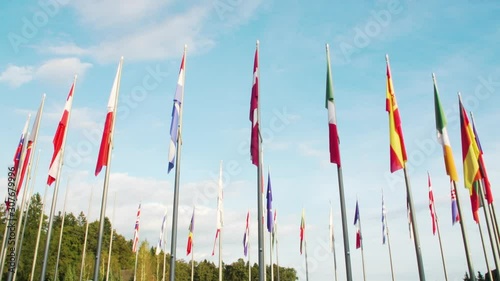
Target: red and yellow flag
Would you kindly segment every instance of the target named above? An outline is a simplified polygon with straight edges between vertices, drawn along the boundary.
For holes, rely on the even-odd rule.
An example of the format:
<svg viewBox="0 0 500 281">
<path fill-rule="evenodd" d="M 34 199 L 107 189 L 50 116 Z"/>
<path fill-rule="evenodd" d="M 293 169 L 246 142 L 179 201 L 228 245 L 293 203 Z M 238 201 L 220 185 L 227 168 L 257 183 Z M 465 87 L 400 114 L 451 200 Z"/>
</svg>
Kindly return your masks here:
<svg viewBox="0 0 500 281">
<path fill-rule="evenodd" d="M 396 100 L 396 98 L 393 86 L 390 68 L 388 55 L 386 55 L 387 73 L 387 80 L 386 103 L 386 110 L 389 115 L 389 123 L 390 145 L 390 164 L 391 172 L 394 172 L 403 168 L 404 168 L 407 157 L 402 130 L 402 124 Z"/>
<path fill-rule="evenodd" d="M 472 195 L 473 191 L 473 182 L 480 179 L 481 175 L 479 169 L 479 149 L 475 141 L 475 137 L 474 132 L 470 123 L 466 112 L 463 106 L 462 101 L 459 94 L 459 104 L 460 116 L 461 130 L 462 152 L 463 162 L 464 180 L 465 186 L 469 191 L 469 195 Z"/>
</svg>

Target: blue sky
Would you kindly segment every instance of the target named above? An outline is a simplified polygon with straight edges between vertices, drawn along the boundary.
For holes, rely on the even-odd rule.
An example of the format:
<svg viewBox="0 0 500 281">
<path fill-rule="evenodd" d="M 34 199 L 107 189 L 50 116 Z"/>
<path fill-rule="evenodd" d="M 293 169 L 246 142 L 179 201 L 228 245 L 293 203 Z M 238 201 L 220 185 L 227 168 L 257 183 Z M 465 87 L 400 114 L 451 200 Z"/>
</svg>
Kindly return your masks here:
<svg viewBox="0 0 500 281">
<path fill-rule="evenodd" d="M 236 0 L 188 1 L 90 1 L 52 0 L 47 2 L 4 2 L 0 13 L 5 22 L 0 27 L 0 88 L 3 94 L 0 109 L 0 163 L 9 166 L 28 112 L 35 114 L 43 93 L 47 94 L 38 147 L 41 151 L 35 190 L 42 193 L 53 149 L 51 142 L 74 75 L 78 74 L 57 208 L 62 210 L 66 182 L 70 178 L 68 212 L 86 212 L 92 186 L 94 191 L 90 216 L 97 220 L 104 173 L 95 179 L 93 175 L 109 94 L 120 56 L 124 56 L 107 213 L 110 217 L 113 209 L 113 195 L 117 196 L 115 227 L 128 238 L 132 238 L 137 206 L 142 201 L 141 239 L 155 245 L 165 207 L 168 211 L 168 231 L 170 235 L 174 175 L 166 173 L 171 109 L 183 47 L 187 43 L 187 51 L 178 240 L 177 255 L 183 258 L 192 206 L 196 204 L 195 241 L 195 258 L 217 261 L 210 254 L 216 227 L 216 183 L 220 160 L 224 160 L 224 236 L 223 259 L 229 262 L 243 257 L 242 240 L 247 209 L 251 210 L 251 258 L 256 262 L 256 168 L 250 163 L 249 146 L 250 123 L 248 117 L 255 41 L 260 40 L 261 107 L 264 138 L 264 166 L 272 168 L 273 205 L 278 211 L 280 265 L 297 268 L 300 280 L 305 280 L 304 257 L 299 255 L 299 230 L 301 210 L 305 207 L 310 278 L 317 281 L 332 278 L 332 257 L 327 248 L 329 200 L 333 205 L 339 278 L 345 277 L 341 223 L 336 167 L 328 163 L 327 112 L 324 106 L 326 66 L 325 42 L 331 45 L 333 75 L 343 166 L 352 263 L 355 280 L 362 279 L 360 250 L 355 250 L 354 206 L 358 197 L 362 219 L 367 279 L 388 280 L 390 276 L 388 249 L 381 242 L 381 189 L 384 189 L 397 280 L 415 280 L 418 275 L 413 244 L 409 237 L 406 215 L 405 190 L 402 172 L 389 174 L 388 118 L 385 109 L 385 53 L 390 56 L 394 85 L 401 114 L 409 159 L 408 165 L 427 280 L 444 280 L 437 238 L 433 236 L 428 206 L 426 172 L 431 173 L 450 280 L 460 280 L 467 268 L 459 226 L 451 226 L 450 191 L 435 133 L 431 73 L 435 71 L 442 102 L 448 117 L 448 127 L 457 167 L 462 174 L 457 92 L 462 92 L 466 108 L 474 112 L 496 198 L 500 198 L 496 186 L 500 180 L 494 171 L 499 168 L 498 132 L 494 129 L 500 117 L 496 108 L 500 86 L 499 58 L 496 54 L 500 33 L 497 16 L 500 6 L 497 1 L 397 1 L 321 1 L 314 5 L 301 1 L 241 1 Z M 478 228 L 472 221 L 469 201 L 460 181 L 460 196 L 476 270 L 486 271 Z M 156 82 L 141 95 L 144 78 Z M 6 187 L 6 177 L 1 177 L 0 186 Z"/>
</svg>

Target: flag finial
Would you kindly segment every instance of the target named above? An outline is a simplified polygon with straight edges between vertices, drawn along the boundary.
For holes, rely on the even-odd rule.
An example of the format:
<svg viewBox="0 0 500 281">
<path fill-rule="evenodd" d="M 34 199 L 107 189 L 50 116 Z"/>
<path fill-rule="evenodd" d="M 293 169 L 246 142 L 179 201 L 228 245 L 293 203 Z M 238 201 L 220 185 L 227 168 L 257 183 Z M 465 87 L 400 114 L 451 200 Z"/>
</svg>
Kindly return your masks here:
<svg viewBox="0 0 500 281">
<path fill-rule="evenodd" d="M 260 42 L 259 40 L 256 40 L 256 46 L 259 46 Z"/>
<path fill-rule="evenodd" d="M 387 53 L 385 56 L 385 58 L 387 63 L 389 63 L 389 57 Z"/>
</svg>

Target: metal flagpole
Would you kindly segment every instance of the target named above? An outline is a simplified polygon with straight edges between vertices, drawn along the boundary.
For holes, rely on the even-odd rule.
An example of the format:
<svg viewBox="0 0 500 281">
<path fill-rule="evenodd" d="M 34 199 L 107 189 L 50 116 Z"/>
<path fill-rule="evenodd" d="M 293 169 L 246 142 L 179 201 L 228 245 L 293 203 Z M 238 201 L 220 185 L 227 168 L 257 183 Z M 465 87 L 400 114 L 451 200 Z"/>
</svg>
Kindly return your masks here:
<svg viewBox="0 0 500 281">
<path fill-rule="evenodd" d="M 250 255 L 250 243 L 248 243 L 248 271 L 249 281 L 251 281 L 251 270 Z"/>
<path fill-rule="evenodd" d="M 393 263 L 391 246 L 390 241 L 389 227 L 388 226 L 387 216 L 386 215 L 384 219 L 385 221 L 385 226 L 386 230 L 388 247 L 390 263 L 391 271 L 392 281 L 395 281 L 395 277 Z"/>
<path fill-rule="evenodd" d="M 191 259 L 191 281 L 194 281 L 194 241 L 192 241 Z"/>
<path fill-rule="evenodd" d="M 137 250 L 136 248 L 135 264 L 134 269 L 134 276 L 133 280 L 136 281 L 137 279 L 137 269 L 138 259 L 138 255 L 140 248 L 139 246 Z"/>
<path fill-rule="evenodd" d="M 479 186 L 478 188 L 479 192 L 478 196 L 479 196 L 482 203 L 483 207 L 484 214 L 487 226 L 490 242 L 492 249 L 492 253 L 494 260 L 496 270 L 497 268 L 496 274 L 496 278 L 500 278 L 500 274 L 498 270 L 500 267 L 497 253 L 498 247 L 496 247 L 497 243 L 494 240 L 494 234 L 491 233 L 490 222 L 490 220 L 488 210 L 488 206 L 485 200 L 483 190 L 482 182 L 480 181 L 477 182 Z"/>
<path fill-rule="evenodd" d="M 64 164 L 64 156 L 66 141 L 66 137 L 70 121 L 71 111 L 72 110 L 68 110 L 68 120 L 66 125 L 65 134 L 61 148 L 60 156 L 58 166 L 57 173 L 55 181 L 55 186 L 53 192 L 53 196 L 49 218 L 48 230 L 47 231 L 45 249 L 44 254 L 44 258 L 40 277 L 40 281 L 44 281 L 46 276 L 46 268 L 48 263 L 48 259 L 50 247 L 50 243 L 52 230 L 53 220 L 56 205 L 61 174 L 62 168 Z M 76 83 L 77 75 L 75 75 L 73 85 L 73 91 L 72 95 L 74 95 L 76 87 Z"/>
<path fill-rule="evenodd" d="M 164 242 L 163 249 L 163 268 L 162 281 L 165 281 L 166 267 L 166 232 L 168 231 L 164 231 L 164 239 L 163 239 L 165 243 Z M 165 220 L 165 224 L 167 223 Z M 165 215 L 166 217 L 166 214 Z M 165 219 L 166 221 L 166 218 Z"/>
<path fill-rule="evenodd" d="M 361 238 L 361 248 L 362 264 L 363 276 L 363 280 L 366 281 L 365 261 L 364 254 L 364 249 L 363 245 L 364 245 L 363 241 L 363 237 L 361 223 L 361 217 L 359 213 L 358 214 L 359 226 L 359 230 Z"/>
<path fill-rule="evenodd" d="M 55 272 L 54 276 L 54 280 L 59 280 L 58 275 L 59 260 L 60 256 L 62 239 L 63 235 L 64 226 L 66 207 L 67 198 L 69 191 L 69 179 L 68 177 L 66 190 L 65 194 L 65 198 L 63 207 L 62 218 L 60 233 L 59 239 L 57 256 L 56 261 Z"/>
<path fill-rule="evenodd" d="M 337 268 L 337 264 L 335 246 L 335 240 L 333 224 L 333 211 L 331 203 L 331 200 L 330 203 L 330 209 L 329 228 L 330 232 L 329 237 L 330 235 L 329 239 L 333 256 L 333 265 L 335 280 L 336 281 L 338 280 Z"/>
<path fill-rule="evenodd" d="M 22 249 L 24 235 L 26 227 L 28 217 L 29 213 L 29 209 L 31 204 L 31 198 L 33 193 L 36 180 L 36 178 L 38 166 L 41 150 L 39 150 L 37 155 L 34 172 L 33 179 L 33 181 L 31 181 L 32 176 L 31 175 L 31 163 L 29 164 L 28 173 L 29 176 L 27 182 L 26 187 L 30 186 L 30 190 L 28 198 L 29 198 L 26 209 L 24 223 L 22 229 L 17 257 L 16 265 L 19 264 L 19 261 Z M 14 270 L 14 272 L 13 281 L 15 281 L 16 280 L 17 272 L 18 267 L 16 266 Z"/>
<path fill-rule="evenodd" d="M 490 269 L 489 263 L 487 255 L 486 248 L 484 240 L 484 238 L 481 226 L 478 222 L 477 225 L 479 229 L 481 239 L 483 250 L 484 255 L 487 268 L 489 274 L 491 277 L 492 271 Z"/>
<path fill-rule="evenodd" d="M 108 189 L 109 185 L 110 169 L 111 163 L 112 153 L 114 146 L 114 134 L 116 118 L 115 119 L 116 114 L 119 95 L 119 90 L 121 81 L 121 77 L 123 62 L 123 56 L 122 56 L 119 63 L 119 67 L 117 71 L 116 93 L 113 110 L 113 116 L 110 133 L 109 140 L 109 146 L 107 158 L 106 169 L 104 180 L 103 193 L 102 197 L 100 214 L 97 247 L 95 261 L 93 280 L 100 280 L 99 275 L 100 260 L 102 248 L 102 241 L 104 233 L 105 216 L 106 210 Z M 114 93 L 109 94 L 113 95 Z"/>
<path fill-rule="evenodd" d="M 223 271 L 222 254 L 222 227 L 219 232 L 219 281 L 222 281 L 223 279 Z"/>
<path fill-rule="evenodd" d="M 43 224 L 44 210 L 45 209 L 47 193 L 48 189 L 48 185 L 46 185 L 45 188 L 43 199 L 40 211 L 40 215 L 38 229 L 37 235 L 33 260 L 31 272 L 30 277 L 30 281 L 33 281 L 36 265 L 37 258 L 38 254 L 38 250 L 40 239 L 41 229 Z"/>
<path fill-rule="evenodd" d="M 88 211 L 86 221 L 86 226 L 85 231 L 83 248 L 82 255 L 81 269 L 80 273 L 80 277 L 79 281 L 82 281 L 84 273 L 84 268 L 85 264 L 87 239 L 88 236 L 89 220 L 91 208 L 91 204 L 93 195 L 94 184 L 91 188 L 91 192 L 89 200 Z"/>
<path fill-rule="evenodd" d="M 436 226 L 440 248 L 441 255 L 442 259 L 443 268 L 444 272 L 445 280 L 448 281 L 448 277 L 445 260 L 443 248 L 441 238 L 439 224 L 438 217 L 435 206 L 434 201 L 432 202 L 434 213 Z"/>
<path fill-rule="evenodd" d="M 116 193 L 115 191 L 114 198 L 114 203 L 113 208 L 112 221 L 110 224 L 111 231 L 110 238 L 109 248 L 108 257 L 107 267 L 106 274 L 106 279 L 104 280 L 108 281 L 109 279 L 110 267 L 112 251 L 113 238 L 114 232 L 113 226 L 115 218 L 116 199 Z"/>
<path fill-rule="evenodd" d="M 175 281 L 175 270 L 177 238 L 177 230 L 179 195 L 180 171 L 181 145 L 182 147 L 182 127 L 184 95 L 184 91 L 185 87 L 182 87 L 182 92 L 181 97 L 182 102 L 179 109 L 178 134 L 176 148 L 175 172 L 174 187 L 174 198 L 173 205 L 172 226 L 171 247 L 170 270 L 170 281 Z M 186 61 L 187 45 L 185 45 L 184 48 L 183 58 L 184 62 L 183 80 L 185 83 L 186 69 Z"/>
<path fill-rule="evenodd" d="M 269 232 L 269 236 L 270 252 L 270 269 L 271 281 L 274 281 L 274 276 L 273 259 L 273 245 L 272 236 L 272 232 Z M 273 227 L 274 229 L 274 226 Z"/>
<path fill-rule="evenodd" d="M 304 247 L 305 255 L 306 271 L 306 281 L 309 281 L 308 270 L 308 266 L 307 245 L 305 237 L 304 236 Z M 305 236 L 305 234 L 303 235 Z"/>
</svg>

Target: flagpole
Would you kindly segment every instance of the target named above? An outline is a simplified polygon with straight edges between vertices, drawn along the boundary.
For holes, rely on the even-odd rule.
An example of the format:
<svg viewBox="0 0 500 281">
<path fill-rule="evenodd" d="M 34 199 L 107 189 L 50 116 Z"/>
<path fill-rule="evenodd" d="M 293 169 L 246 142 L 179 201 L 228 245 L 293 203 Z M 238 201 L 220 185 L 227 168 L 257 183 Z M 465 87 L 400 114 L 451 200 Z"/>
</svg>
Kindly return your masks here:
<svg viewBox="0 0 500 281">
<path fill-rule="evenodd" d="M 137 279 L 137 269 L 138 259 L 138 255 L 140 247 L 137 249 L 136 250 L 135 261 L 134 272 L 134 276 L 133 280 L 136 281 Z"/>
<path fill-rule="evenodd" d="M 305 237 L 304 238 L 304 247 L 305 255 L 306 271 L 306 281 L 309 281 L 309 277 L 308 274 L 309 274 L 308 270 L 308 266 L 307 245 Z"/>
<path fill-rule="evenodd" d="M 162 251 L 163 249 L 163 268 L 162 281 L 165 281 L 166 267 L 166 245 L 164 245 Z M 166 231 L 164 231 L 164 239 L 162 240 L 166 241 Z M 165 223 L 166 225 L 166 222 Z"/>
<path fill-rule="evenodd" d="M 359 221 L 359 230 L 361 237 L 361 250 L 362 262 L 363 276 L 363 280 L 366 281 L 365 263 L 363 241 L 363 237 L 361 223 L 361 217 L 360 214 L 358 219 Z"/>
<path fill-rule="evenodd" d="M 66 206 L 67 198 L 69 191 L 69 179 L 68 177 L 66 190 L 65 194 L 65 198 L 63 207 L 62 218 L 60 233 L 59 239 L 57 256 L 56 261 L 55 269 L 54 280 L 59 280 L 58 275 L 59 260 L 60 256 L 61 249 L 61 245 L 63 234 L 65 218 Z"/>
<path fill-rule="evenodd" d="M 479 223 L 477 223 L 477 225 L 479 229 L 482 245 L 484 257 L 485 257 L 486 267 L 487 265 L 488 274 L 489 272 L 491 277 L 492 271 L 490 269 L 487 253 L 485 244 L 484 240 L 484 236 L 482 230 L 482 229 Z"/>
<path fill-rule="evenodd" d="M 48 258 L 50 247 L 50 243 L 52 231 L 53 219 L 55 211 L 61 174 L 62 168 L 64 164 L 64 156 L 66 141 L 66 137 L 70 121 L 71 114 L 71 110 L 68 110 L 68 117 L 62 145 L 61 148 L 59 161 L 58 166 L 57 173 L 55 181 L 55 186 L 53 192 L 53 196 L 49 218 L 49 222 L 47 231 L 45 249 L 44 253 L 44 257 L 41 274 L 40 275 L 40 281 L 44 281 L 46 276 L 46 270 L 48 262 Z M 73 90 L 72 95 L 74 94 L 76 86 L 77 75 L 75 75 L 73 83 Z"/>
<path fill-rule="evenodd" d="M 392 281 L 395 281 L 395 277 L 393 263 L 391 246 L 390 241 L 390 237 L 388 223 L 387 216 L 386 214 L 384 219 L 385 221 L 385 226 L 387 235 L 387 239 L 389 255 L 391 271 Z"/>
<path fill-rule="evenodd" d="M 30 281 L 33 281 L 35 271 L 39 245 L 40 239 L 41 230 L 43 222 L 45 205 L 46 205 L 46 200 L 48 188 L 48 185 L 46 185 L 45 188 L 43 199 L 40 211 L 40 215 L 38 229 L 36 241 L 35 245 L 35 249 L 33 259 L 32 267 L 30 277 Z"/>
<path fill-rule="evenodd" d="M 113 110 L 114 110 L 109 139 L 109 146 L 107 158 L 106 169 L 104 180 L 103 191 L 100 214 L 99 224 L 99 228 L 97 246 L 95 261 L 94 272 L 93 280 L 100 280 L 99 275 L 100 260 L 102 248 L 102 242 L 104 234 L 105 214 L 106 213 L 107 197 L 109 185 L 110 170 L 112 154 L 114 143 L 114 132 L 116 120 L 116 113 L 119 95 L 119 90 L 121 82 L 121 77 L 123 62 L 123 56 L 121 56 L 119 64 L 118 75 L 116 93 Z"/>
<path fill-rule="evenodd" d="M 222 259 L 222 227 L 219 232 L 219 281 L 222 281 L 223 279 L 223 273 L 222 266 L 223 268 Z"/>
<path fill-rule="evenodd" d="M 194 241 L 192 241 L 191 254 L 191 281 L 194 281 Z M 194 240 L 193 238 L 192 240 Z"/>
<path fill-rule="evenodd" d="M 448 281 L 448 277 L 445 260 L 444 254 L 441 237 L 440 232 L 439 222 L 438 217 L 436 210 L 434 201 L 432 201 L 432 207 L 433 207 L 436 224 L 437 234 L 438 234 L 438 238 L 442 260 L 443 267 L 445 279 L 445 281 Z"/>
<path fill-rule="evenodd" d="M 250 243 L 248 243 L 248 271 L 249 281 L 251 281 L 251 270 L 250 255 Z"/>
<path fill-rule="evenodd" d="M 114 198 L 114 203 L 113 208 L 112 221 L 110 224 L 111 231 L 109 248 L 108 257 L 107 269 L 106 274 L 106 279 L 104 280 L 108 281 L 109 280 L 109 276 L 111 259 L 112 251 L 113 235 L 114 231 L 113 226 L 115 217 L 116 201 L 116 193 L 115 191 Z"/>
<path fill-rule="evenodd" d="M 169 273 L 170 281 L 175 281 L 175 266 L 176 256 L 177 234 L 178 214 L 179 194 L 180 172 L 180 164 L 182 140 L 182 127 L 184 95 L 184 85 L 182 88 L 182 103 L 179 109 L 178 134 L 177 138 L 176 151 L 176 155 L 174 187 L 174 197 L 173 206 L 172 225 L 171 248 L 170 271 Z M 186 61 L 187 45 L 184 45 L 184 51 L 183 55 L 184 63 L 184 68 L 183 77 L 185 80 L 186 70 Z"/>
<path fill-rule="evenodd" d="M 81 269 L 80 273 L 80 277 L 79 281 L 82 281 L 84 273 L 84 269 L 85 263 L 87 239 L 88 236 L 89 220 L 91 208 L 91 204 L 93 196 L 94 185 L 92 185 L 91 189 L 91 193 L 90 195 L 88 209 L 86 221 L 86 226 L 85 231 L 83 248 L 82 255 Z"/>
<path fill-rule="evenodd" d="M 27 204 L 27 208 L 22 229 L 22 231 L 20 239 L 19 247 L 17 255 L 16 265 L 19 264 L 20 255 L 21 255 L 22 248 L 27 221 L 29 212 L 29 210 L 31 203 L 31 198 L 33 193 L 36 180 L 36 178 L 38 166 L 41 150 L 39 150 L 37 155 L 34 172 L 33 181 L 31 181 L 31 163 L 29 164 L 28 173 L 29 176 L 27 182 L 26 187 L 30 187 L 29 197 L 28 195 L 29 200 Z M 17 280 L 16 279 L 17 273 L 17 265 L 14 270 L 14 272 L 13 281 Z"/>
<path fill-rule="evenodd" d="M 500 274 L 498 270 L 500 268 L 497 253 L 498 247 L 496 241 L 494 241 L 494 235 L 492 235 L 490 225 L 490 220 L 488 212 L 488 206 L 486 203 L 484 196 L 482 182 L 478 180 L 479 189 L 478 187 L 479 192 L 479 196 L 482 203 L 483 207 L 484 214 L 487 226 L 490 242 L 492 250 L 492 254 L 494 259 L 495 267 L 497 269 L 496 274 L 496 278 L 500 278 Z"/>
</svg>

